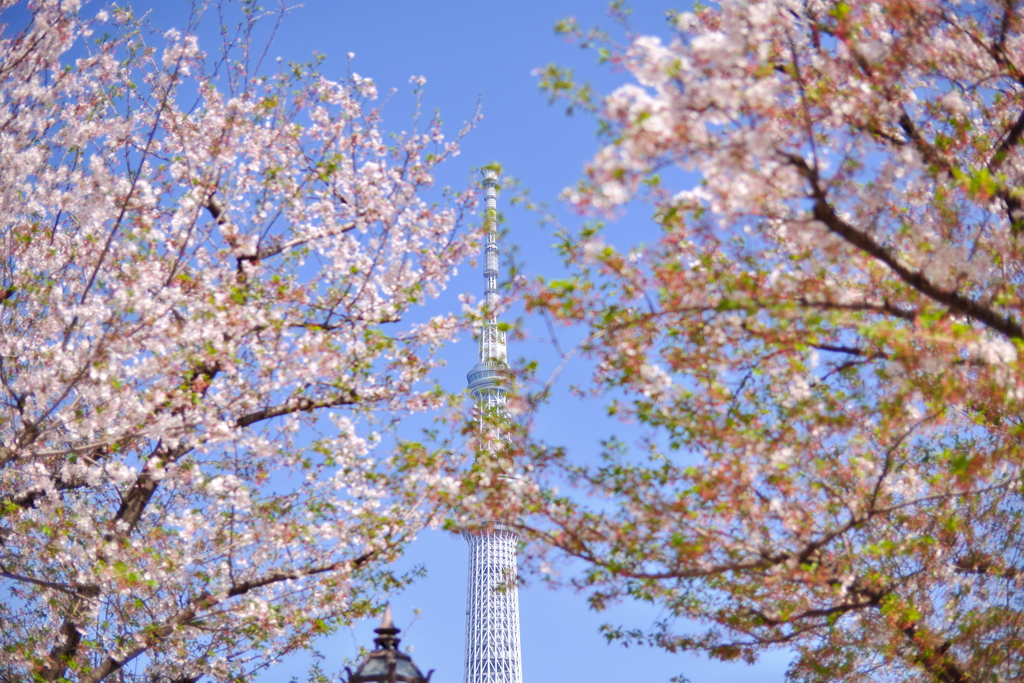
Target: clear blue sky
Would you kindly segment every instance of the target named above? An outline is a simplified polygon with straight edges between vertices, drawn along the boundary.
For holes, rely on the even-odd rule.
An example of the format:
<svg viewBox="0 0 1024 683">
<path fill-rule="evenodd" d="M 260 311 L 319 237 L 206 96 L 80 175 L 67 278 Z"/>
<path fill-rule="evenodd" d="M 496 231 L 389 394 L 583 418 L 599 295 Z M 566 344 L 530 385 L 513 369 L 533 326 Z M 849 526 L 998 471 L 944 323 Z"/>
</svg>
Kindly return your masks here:
<svg viewBox="0 0 1024 683">
<path fill-rule="evenodd" d="M 462 155 L 447 166 L 442 182 L 462 187 L 479 166 L 495 160 L 532 190 L 534 198 L 554 204 L 560 191 L 576 180 L 586 159 L 596 150 L 595 123 L 586 115 L 567 116 L 563 105 L 549 105 L 532 71 L 551 62 L 572 66 L 605 91 L 623 78 L 595 66 L 593 54 L 567 44 L 552 31 L 557 20 L 573 15 L 584 25 L 607 24 L 605 0 L 514 0 L 483 2 L 456 0 L 307 0 L 287 18 L 269 55 L 305 62 L 314 50 L 328 57 L 322 71 L 331 78 L 344 75 L 348 53 L 355 53 L 351 69 L 376 81 L 382 93 L 396 87 L 400 91 L 385 108 L 385 129 L 408 128 L 410 75 L 426 77 L 425 110 L 439 109 L 451 133 L 471 117 L 479 99 L 485 118 L 464 142 Z M 526 683 L 568 682 L 665 681 L 680 673 L 695 683 L 780 682 L 790 656 L 783 652 L 764 659 L 755 666 L 709 662 L 701 658 L 606 644 L 597 629 L 603 621 L 645 626 L 659 615 L 650 607 L 624 603 L 602 614 L 591 613 L 582 596 L 531 585 L 520 592 L 524 679 Z M 427 566 L 428 577 L 392 601 L 397 626 L 403 627 L 403 646 L 413 646 L 415 660 L 423 670 L 434 669 L 436 683 L 462 683 L 467 550 L 462 539 L 436 532 L 420 537 L 407 560 Z M 541 423 L 548 439 L 568 445 L 580 453 L 597 451 L 597 440 L 620 429 L 580 416 L 587 407 L 562 405 L 550 410 Z M 549 249 L 551 234 L 540 229 L 535 217 L 510 210 L 506 201 L 499 200 L 499 208 L 506 213 L 510 235 L 529 271 L 550 274 L 558 262 Z M 371 647 L 373 623 L 365 623 L 323 641 L 327 672 L 337 672 L 341 657 L 352 657 L 360 644 Z M 689 5 L 689 0 L 639 0 L 633 3 L 635 28 L 665 34 L 665 10 Z M 138 12 L 151 7 L 153 23 L 165 27 L 179 25 L 188 0 L 134 0 Z M 460 390 L 476 351 L 468 338 L 450 354 L 449 389 Z M 263 683 L 283 683 L 294 676 L 304 681 L 307 661 L 296 657 L 264 674 Z M 630 236 L 651 230 L 643 209 L 622 217 L 614 229 Z M 470 271 L 455 280 L 455 290 L 481 292 L 482 274 Z M 544 353 L 540 344 L 510 353 Z M 551 353 L 542 359 L 551 366 Z"/>
</svg>

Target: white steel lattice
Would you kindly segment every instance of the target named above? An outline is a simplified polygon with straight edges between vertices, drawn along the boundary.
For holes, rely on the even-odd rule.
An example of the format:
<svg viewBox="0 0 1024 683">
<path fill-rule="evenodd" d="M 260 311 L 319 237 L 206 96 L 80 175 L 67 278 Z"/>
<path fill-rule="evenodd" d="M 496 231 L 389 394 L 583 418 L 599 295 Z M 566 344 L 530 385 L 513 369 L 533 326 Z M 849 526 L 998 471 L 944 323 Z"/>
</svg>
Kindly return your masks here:
<svg viewBox="0 0 1024 683">
<path fill-rule="evenodd" d="M 469 545 L 469 560 L 464 683 L 522 683 L 519 615 L 516 582 L 516 552 L 518 536 L 514 529 L 499 522 L 491 522 L 482 531 L 463 534 Z M 478 361 L 466 377 L 478 412 L 503 411 L 507 400 L 504 383 L 508 369 L 505 332 L 499 328 L 494 312 L 497 305 L 498 250 L 496 227 L 496 206 L 497 174 L 491 170 L 484 170 L 485 199 L 485 298 L 489 317 L 481 328 Z"/>
<path fill-rule="evenodd" d="M 487 532 L 464 535 L 469 545 L 469 575 L 467 601 L 465 683 L 522 683 L 518 598 L 516 586 L 516 549 L 518 536 L 512 529 L 495 523 Z"/>
</svg>

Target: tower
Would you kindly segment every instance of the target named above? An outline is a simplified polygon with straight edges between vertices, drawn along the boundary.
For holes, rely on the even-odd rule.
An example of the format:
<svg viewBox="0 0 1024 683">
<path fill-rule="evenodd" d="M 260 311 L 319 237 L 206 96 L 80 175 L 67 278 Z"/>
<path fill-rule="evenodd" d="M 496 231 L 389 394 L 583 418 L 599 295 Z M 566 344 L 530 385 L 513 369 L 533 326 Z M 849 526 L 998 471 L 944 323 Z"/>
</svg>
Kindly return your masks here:
<svg viewBox="0 0 1024 683">
<path fill-rule="evenodd" d="M 499 521 L 490 521 L 482 530 L 463 534 L 469 545 L 469 560 L 464 683 L 522 683 L 518 594 L 515 586 L 517 534 L 514 528 Z M 497 304 L 498 252 L 496 222 L 497 172 L 484 169 L 485 207 L 484 219 L 485 235 L 485 301 L 489 316 L 481 327 L 477 362 L 467 376 L 470 392 L 479 410 L 505 410 L 506 391 L 502 383 L 508 368 L 505 333 L 500 329 L 494 313 Z"/>
</svg>

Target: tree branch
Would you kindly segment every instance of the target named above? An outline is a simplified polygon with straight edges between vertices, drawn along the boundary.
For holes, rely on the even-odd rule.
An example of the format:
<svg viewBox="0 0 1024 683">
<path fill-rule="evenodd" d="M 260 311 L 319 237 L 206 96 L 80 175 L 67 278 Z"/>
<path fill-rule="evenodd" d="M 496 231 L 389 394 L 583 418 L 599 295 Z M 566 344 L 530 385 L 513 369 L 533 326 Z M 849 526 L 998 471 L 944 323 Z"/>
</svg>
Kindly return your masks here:
<svg viewBox="0 0 1024 683">
<path fill-rule="evenodd" d="M 260 421 L 298 412 L 310 412 L 318 409 L 354 405 L 359 402 L 359 397 L 354 391 L 345 394 L 324 399 L 316 400 L 305 397 L 294 397 L 276 406 L 269 407 L 244 415 L 236 420 L 236 426 L 243 428 Z"/>
<path fill-rule="evenodd" d="M 381 552 L 376 549 L 350 560 L 344 560 L 309 569 L 273 572 L 261 578 L 236 584 L 223 593 L 213 594 L 206 593 L 191 600 L 188 606 L 168 618 L 160 624 L 154 624 L 134 634 L 129 645 L 120 653 L 107 655 L 99 664 L 79 678 L 79 683 L 98 683 L 147 651 L 169 639 L 178 628 L 191 625 L 201 614 L 223 603 L 230 598 L 240 596 L 259 588 L 278 583 L 341 570 L 354 571 L 370 561 Z"/>
<path fill-rule="evenodd" d="M 873 239 L 869 234 L 854 227 L 839 216 L 827 199 L 825 191 L 821 187 L 817 171 L 809 166 L 803 158 L 791 154 L 786 157 L 809 181 L 814 202 L 813 215 L 833 233 L 841 237 L 848 243 L 874 258 L 886 266 L 905 283 L 917 291 L 954 312 L 968 317 L 1009 338 L 1024 339 L 1024 329 L 1019 322 L 1006 315 L 1002 315 L 983 305 L 964 296 L 955 290 L 946 290 L 938 287 L 920 271 L 910 269 L 886 248 Z"/>
</svg>

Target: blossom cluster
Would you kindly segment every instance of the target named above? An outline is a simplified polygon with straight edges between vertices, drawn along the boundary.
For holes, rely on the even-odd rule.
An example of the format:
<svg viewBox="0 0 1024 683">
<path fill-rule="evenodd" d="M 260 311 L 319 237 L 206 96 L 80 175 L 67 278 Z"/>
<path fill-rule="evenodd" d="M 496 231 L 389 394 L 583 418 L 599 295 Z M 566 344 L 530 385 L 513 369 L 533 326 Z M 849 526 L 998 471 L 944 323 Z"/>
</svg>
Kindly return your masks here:
<svg viewBox="0 0 1024 683">
<path fill-rule="evenodd" d="M 0 585 L 12 595 L 0 608 L 0 668 L 12 679 L 99 681 L 111 676 L 192 681 L 201 674 L 231 680 L 376 607 L 379 592 L 408 580 L 388 565 L 434 514 L 422 494 L 443 470 L 443 454 L 422 446 L 390 459 L 388 428 L 398 416 L 436 409 L 447 399 L 432 383 L 437 349 L 461 329 L 451 315 L 427 319 L 415 309 L 442 292 L 476 237 L 462 229 L 475 201 L 472 192 L 442 196 L 433 187 L 435 167 L 459 151 L 434 120 L 393 138 L 383 132 L 373 82 L 355 74 L 333 81 L 300 64 L 272 73 L 247 60 L 260 53 L 239 41 L 204 47 L 192 29 L 155 34 L 123 8 L 89 18 L 68 0 L 32 2 L 32 24 L 0 38 L 0 386 Z M 224 5 L 223 12 L 250 26 L 254 9 Z"/>
<path fill-rule="evenodd" d="M 1024 185 L 1024 17 L 1016 3 L 931 0 L 724 0 L 714 7 L 673 15 L 668 37 L 628 35 L 627 45 L 601 44 L 602 58 L 625 68 L 630 82 L 605 97 L 598 112 L 607 139 L 567 198 L 581 213 L 613 214 L 632 201 L 651 204 L 659 231 L 653 244 L 632 245 L 610 225 L 567 237 L 563 246 L 575 278 L 538 287 L 531 304 L 564 323 L 589 331 L 580 351 L 593 360 L 592 394 L 606 397 L 610 411 L 647 429 L 640 453 L 611 442 L 604 461 L 591 467 L 531 443 L 523 452 L 580 485 L 575 496 L 550 492 L 533 503 L 536 538 L 590 564 L 578 581 L 598 607 L 624 595 L 661 603 L 670 617 L 652 630 L 611 632 L 668 648 L 701 650 L 723 659 L 754 658 L 765 649 L 786 646 L 799 652 L 790 673 L 798 680 L 1011 680 L 1020 674 L 1023 619 L 1021 405 L 1024 387 L 1019 349 L 1024 340 L 1024 216 L 1021 189 Z M 672 629 L 675 617 L 696 618 L 703 628 Z"/>
</svg>

